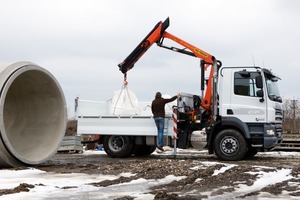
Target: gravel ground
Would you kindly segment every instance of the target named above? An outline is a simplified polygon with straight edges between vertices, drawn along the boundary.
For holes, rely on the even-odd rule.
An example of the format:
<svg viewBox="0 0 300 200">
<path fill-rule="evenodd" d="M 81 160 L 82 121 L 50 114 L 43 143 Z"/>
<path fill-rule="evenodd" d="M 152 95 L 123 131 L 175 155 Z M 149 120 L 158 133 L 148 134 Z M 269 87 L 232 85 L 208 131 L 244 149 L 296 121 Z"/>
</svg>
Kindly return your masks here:
<svg viewBox="0 0 300 200">
<path fill-rule="evenodd" d="M 161 179 L 169 175 L 180 176 L 186 177 L 178 181 L 174 181 L 168 184 L 152 187 L 150 193 L 154 195 L 155 199 L 170 200 L 177 200 L 210 199 L 222 197 L 222 194 L 226 194 L 234 192 L 235 188 L 239 187 L 241 183 L 248 186 L 252 186 L 259 175 L 247 172 L 257 172 L 262 170 L 265 172 L 273 172 L 283 169 L 291 169 L 292 178 L 288 180 L 273 184 L 271 183 L 266 187 L 236 195 L 233 199 L 254 199 L 261 194 L 279 195 L 287 191 L 289 197 L 300 198 L 300 180 L 298 175 L 300 171 L 299 163 L 300 159 L 300 153 L 293 156 L 280 155 L 280 153 L 270 154 L 260 153 L 250 160 L 237 161 L 231 162 L 219 161 L 215 156 L 209 155 L 204 151 L 183 153 L 183 151 L 175 158 L 171 153 L 167 154 L 161 154 L 155 153 L 147 157 L 132 157 L 124 159 L 116 159 L 108 157 L 105 153 L 99 154 L 56 154 L 47 162 L 34 167 L 44 171 L 59 173 L 73 173 L 71 172 L 93 174 L 118 175 L 124 172 L 131 172 L 135 176 L 123 177 L 113 180 L 109 180 L 93 183 L 95 187 L 106 187 L 111 185 L 129 182 L 138 178 L 149 179 Z M 22 191 L 26 191 L 35 186 L 24 183 L 18 187 L 11 190 L 0 190 L 0 195 L 8 194 Z M 225 172 L 213 175 L 217 171 L 229 165 L 231 166 Z M 125 196 L 117 200 L 129 200 L 134 198 L 129 196 Z M 212 165 L 207 165 L 207 163 L 216 163 Z"/>
</svg>

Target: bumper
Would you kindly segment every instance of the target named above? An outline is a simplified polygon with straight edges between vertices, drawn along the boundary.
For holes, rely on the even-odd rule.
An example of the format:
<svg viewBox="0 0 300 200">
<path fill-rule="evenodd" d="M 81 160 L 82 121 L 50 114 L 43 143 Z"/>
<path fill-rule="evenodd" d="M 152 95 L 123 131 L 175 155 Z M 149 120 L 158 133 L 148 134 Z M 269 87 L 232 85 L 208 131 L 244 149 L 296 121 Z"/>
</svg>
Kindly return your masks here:
<svg viewBox="0 0 300 200">
<path fill-rule="evenodd" d="M 276 136 L 273 137 L 265 137 L 264 140 L 264 150 L 267 151 L 271 150 L 277 146 L 279 143 L 280 145 L 281 139 L 276 137 Z"/>
</svg>

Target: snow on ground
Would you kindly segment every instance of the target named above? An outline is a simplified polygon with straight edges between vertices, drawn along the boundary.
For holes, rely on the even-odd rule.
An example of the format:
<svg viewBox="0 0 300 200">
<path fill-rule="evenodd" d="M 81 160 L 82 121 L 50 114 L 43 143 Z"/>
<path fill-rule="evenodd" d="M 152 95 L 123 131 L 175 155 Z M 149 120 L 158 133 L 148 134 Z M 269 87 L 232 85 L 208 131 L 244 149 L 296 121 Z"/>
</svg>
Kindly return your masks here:
<svg viewBox="0 0 300 200">
<path fill-rule="evenodd" d="M 169 175 L 162 179 L 156 180 L 152 179 L 148 180 L 144 179 L 138 179 L 130 182 L 113 185 L 106 187 L 96 187 L 90 184 L 93 183 L 97 183 L 104 180 L 111 180 L 116 179 L 122 176 L 127 177 L 134 176 L 134 174 L 129 173 L 122 173 L 117 176 L 96 174 L 72 173 L 59 174 L 55 173 L 42 171 L 34 168 L 20 170 L 0 169 L 0 189 L 11 189 L 23 183 L 31 184 L 36 186 L 28 192 L 24 192 L 0 196 L 0 199 L 24 200 L 31 199 L 93 199 L 114 199 L 119 197 L 128 196 L 135 197 L 136 200 L 152 200 L 155 196 L 148 193 L 150 187 L 166 184 L 175 180 L 179 180 L 185 178 L 184 176 L 178 177 L 171 175 Z M 270 168 L 272 170 L 262 170 L 267 167 L 257 166 L 253 170 L 246 173 L 257 175 L 257 179 L 253 184 L 249 186 L 243 183 L 239 184 L 239 186 L 234 192 L 222 194 L 224 198 L 227 199 L 234 198 L 238 192 L 238 194 L 248 193 L 252 191 L 255 192 L 269 185 L 281 182 L 293 178 L 291 174 L 291 169 L 281 168 L 282 169 Z M 199 168 L 198 166 L 191 168 L 195 170 L 199 169 L 201 163 L 201 168 L 221 164 L 225 166 L 220 169 L 215 171 L 212 176 L 215 176 L 224 172 L 237 165 L 220 162 L 199 161 Z M 300 153 L 296 152 L 270 152 L 261 154 L 264 156 L 273 157 L 281 156 L 288 157 L 300 157 Z M 286 199 L 288 195 L 281 194 L 281 196 L 271 196 L 267 193 L 262 193 L 256 198 L 261 199 Z M 84 155 L 95 154 L 103 154 L 103 151 L 87 151 L 82 154 Z M 215 197 L 211 196 L 211 192 L 207 192 L 202 195 L 208 195 L 209 199 L 218 199 L 220 196 Z M 293 197 L 288 198 L 293 200 Z"/>
<path fill-rule="evenodd" d="M 108 199 L 107 200 L 128 195 L 138 197 L 135 199 L 153 199 L 153 195 L 146 194 L 149 187 L 170 183 L 175 180 L 179 180 L 185 177 L 176 177 L 172 175 L 167 176 L 163 179 L 157 180 L 150 180 L 140 179 L 134 180 L 128 183 L 118 184 L 106 187 L 96 187 L 89 184 L 99 182 L 105 180 L 111 180 L 116 179 L 122 176 L 127 177 L 131 176 L 134 174 L 127 173 L 123 173 L 117 176 L 97 175 L 92 175 L 81 173 L 60 174 L 52 173 L 47 173 L 43 171 L 32 168 L 28 169 L 22 170 L 0 170 L 0 189 L 10 189 L 16 187 L 21 183 L 25 183 L 35 185 L 35 187 L 28 192 L 24 192 L 0 196 L 0 199 L 32 199 L 30 200 L 48 199 Z"/>
</svg>

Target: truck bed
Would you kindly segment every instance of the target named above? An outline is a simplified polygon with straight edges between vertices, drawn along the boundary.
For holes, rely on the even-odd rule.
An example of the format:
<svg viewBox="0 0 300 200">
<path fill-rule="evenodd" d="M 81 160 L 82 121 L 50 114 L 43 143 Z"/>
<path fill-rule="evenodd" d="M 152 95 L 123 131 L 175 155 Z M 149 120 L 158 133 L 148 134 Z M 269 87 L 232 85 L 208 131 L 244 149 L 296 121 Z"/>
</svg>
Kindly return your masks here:
<svg viewBox="0 0 300 200">
<path fill-rule="evenodd" d="M 119 135 L 142 136 L 157 136 L 157 131 L 152 114 L 151 113 L 150 103 L 146 102 L 138 103 L 141 110 L 141 116 L 115 116 L 109 114 L 109 101 L 105 102 L 93 101 L 77 99 L 76 104 L 76 114 L 78 122 L 77 130 L 77 134 L 88 134 L 111 135 Z M 165 127 L 164 134 L 169 136 L 173 135 L 173 121 L 170 114 L 166 116 L 165 123 Z"/>
</svg>

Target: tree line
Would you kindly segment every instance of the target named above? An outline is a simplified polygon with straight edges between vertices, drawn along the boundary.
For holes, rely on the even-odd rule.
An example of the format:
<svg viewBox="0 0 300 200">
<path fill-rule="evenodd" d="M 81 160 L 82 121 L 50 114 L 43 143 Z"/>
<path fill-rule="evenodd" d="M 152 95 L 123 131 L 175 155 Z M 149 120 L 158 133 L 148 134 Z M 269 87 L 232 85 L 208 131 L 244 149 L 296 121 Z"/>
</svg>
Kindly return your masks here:
<svg viewBox="0 0 300 200">
<path fill-rule="evenodd" d="M 284 132 L 295 133 L 299 133 L 300 129 L 300 104 L 299 106 L 300 101 L 297 99 L 285 99 L 283 102 L 284 117 L 283 130 Z"/>
</svg>

